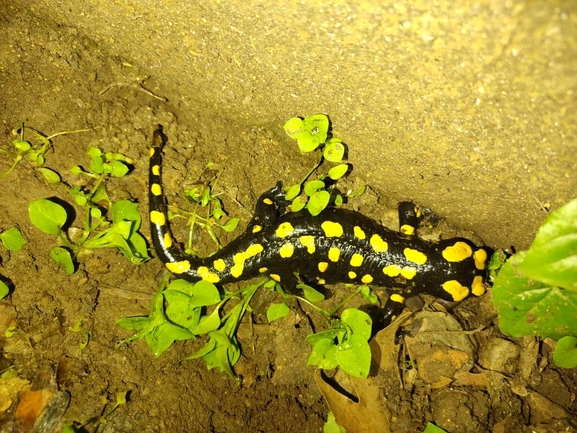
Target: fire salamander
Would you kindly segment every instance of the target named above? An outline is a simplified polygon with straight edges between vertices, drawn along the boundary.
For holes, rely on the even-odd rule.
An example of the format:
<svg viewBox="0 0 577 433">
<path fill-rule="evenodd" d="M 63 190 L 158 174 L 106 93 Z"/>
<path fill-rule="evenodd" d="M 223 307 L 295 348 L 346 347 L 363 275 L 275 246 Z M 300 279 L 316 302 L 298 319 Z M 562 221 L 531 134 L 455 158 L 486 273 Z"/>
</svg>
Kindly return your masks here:
<svg viewBox="0 0 577 433">
<path fill-rule="evenodd" d="M 206 258 L 196 258 L 185 254 L 174 240 L 167 222 L 166 203 L 161 184 L 161 151 L 166 139 L 160 126 L 155 132 L 150 152 L 149 199 L 152 242 L 158 255 L 169 271 L 186 280 L 193 282 L 201 280 L 224 284 L 266 275 L 278 282 L 289 292 L 294 292 L 298 275 L 306 281 L 321 284 L 350 283 L 389 287 L 390 296 L 383 309 L 383 325 L 387 324 L 402 311 L 405 299 L 423 293 L 449 301 L 460 301 L 471 295 L 478 296 L 484 294 L 488 268 L 488 260 L 492 251 L 486 247 L 478 247 L 468 239 L 454 238 L 432 243 L 426 242 L 415 236 L 418 212 L 412 203 L 404 202 L 399 205 L 400 233 L 385 228 L 360 213 L 330 207 L 317 216 L 311 216 L 307 211 L 285 212 L 286 206 L 280 183 L 259 197 L 255 214 L 244 233 L 213 255 Z"/>
</svg>

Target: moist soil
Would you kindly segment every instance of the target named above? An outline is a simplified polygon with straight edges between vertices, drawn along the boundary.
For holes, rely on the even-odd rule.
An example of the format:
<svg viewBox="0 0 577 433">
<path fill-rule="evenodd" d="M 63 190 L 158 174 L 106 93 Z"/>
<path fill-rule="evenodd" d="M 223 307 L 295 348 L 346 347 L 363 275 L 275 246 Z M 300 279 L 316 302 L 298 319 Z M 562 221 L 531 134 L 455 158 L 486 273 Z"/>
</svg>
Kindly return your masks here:
<svg viewBox="0 0 577 433">
<path fill-rule="evenodd" d="M 107 52 L 72 28 L 60 27 L 14 11 L 12 17 L 0 16 L 3 35 L 0 72 L 2 135 L 0 147 L 10 151 L 21 121 L 45 135 L 86 128 L 90 131 L 56 137 L 43 165 L 60 173 L 62 184 L 47 184 L 37 166 L 24 159 L 11 174 L 1 180 L 0 232 L 16 225 L 29 243 L 16 253 L 0 246 L 0 276 L 12 289 L 0 304 L 0 432 L 52 431 L 48 428 L 31 430 L 36 418 L 24 409 L 25 403 L 41 411 L 43 407 L 59 432 L 64 422 L 78 426 L 109 412 L 118 392 L 128 392 L 128 401 L 106 417 L 106 424 L 84 426 L 84 431 L 121 432 L 321 432 L 330 408 L 349 431 L 387 431 L 421 432 L 429 421 L 450 432 L 546 432 L 575 431 L 576 371 L 557 368 L 550 362 L 554 342 L 509 338 L 500 334 L 490 294 L 464 302 L 449 313 L 429 299 L 424 316 L 410 316 L 403 324 L 405 337 L 397 340 L 390 333 L 377 336 L 372 343 L 374 361 L 368 381 L 349 383 L 338 375 L 321 376 L 305 364 L 311 348 L 303 339 L 324 325 L 309 308 L 293 303 L 293 313 L 272 325 L 266 322 L 266 307 L 279 299 L 273 294 L 260 290 L 238 334 L 243 356 L 235 367 L 238 383 L 217 370 L 208 370 L 201 360 L 180 361 L 204 345 L 204 340 L 176 342 L 160 358 L 153 355 L 143 339 L 117 346 L 132 333 L 115 325 L 123 317 L 148 315 L 153 296 L 166 271 L 153 252 L 150 262 L 134 266 L 116 250 L 104 249 L 81 253 L 75 274 L 69 275 L 48 256 L 59 240 L 38 230 L 29 222 L 28 204 L 35 199 L 52 198 L 67 202 L 75 214 L 69 229 L 73 235 L 82 225 L 84 213 L 67 191 L 74 186 L 91 187 L 90 179 L 70 173 L 71 166 L 88 166 L 87 150 L 92 146 L 129 156 L 134 162 L 128 176 L 106 182 L 111 200 L 129 199 L 138 203 L 144 221 L 140 232 L 148 239 L 147 206 L 148 151 L 155 126 L 162 123 L 168 139 L 164 159 L 164 188 L 170 202 L 190 209 L 182 190 L 211 182 L 230 216 L 241 217 L 241 228 L 231 235 L 218 233 L 224 245 L 247 225 L 257 197 L 280 179 L 287 185 L 303 176 L 315 160 L 301 155 L 279 125 L 246 125 L 219 118 L 205 108 L 192 113 L 164 97 L 161 83 L 140 73 L 135 66 Z M 394 227 L 395 198 L 369 188 L 363 197 L 348 206 Z M 463 235 L 476 238 L 440 223 L 434 228 L 421 230 L 424 237 Z M 347 296 L 347 287 L 327 288 L 327 306 Z M 209 254 L 214 244 L 201 234 L 194 241 L 201 253 Z M 364 183 L 353 172 L 343 185 L 351 190 Z M 175 237 L 183 242 L 187 237 L 186 227 L 174 224 Z M 9 169 L 12 159 L 0 154 L 0 173 Z M 27 139 L 37 144 L 32 130 L 27 130 Z M 447 341 L 438 342 L 437 335 L 452 335 Z M 374 420 L 384 420 L 375 429 Z"/>
</svg>

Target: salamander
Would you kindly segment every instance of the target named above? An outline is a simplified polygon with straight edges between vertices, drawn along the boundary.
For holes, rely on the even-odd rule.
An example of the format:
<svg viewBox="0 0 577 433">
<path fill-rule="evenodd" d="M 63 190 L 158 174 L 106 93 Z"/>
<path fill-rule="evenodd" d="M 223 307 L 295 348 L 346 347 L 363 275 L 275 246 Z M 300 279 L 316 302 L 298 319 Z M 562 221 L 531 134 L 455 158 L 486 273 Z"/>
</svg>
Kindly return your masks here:
<svg viewBox="0 0 577 433">
<path fill-rule="evenodd" d="M 383 308 L 382 315 L 383 327 L 402 311 L 405 299 L 423 293 L 449 301 L 461 301 L 470 296 L 479 296 L 485 293 L 488 271 L 488 261 L 492 252 L 490 248 L 476 245 L 468 239 L 458 238 L 447 239 L 432 243 L 421 240 L 416 234 L 419 212 L 411 202 L 402 202 L 399 206 L 400 232 L 388 229 L 359 213 L 339 208 L 328 208 L 315 217 L 307 211 L 287 212 L 281 183 L 262 194 L 257 202 L 254 216 L 242 234 L 210 257 L 198 258 L 185 254 L 172 236 L 168 223 L 166 201 L 161 182 L 162 150 L 166 138 L 160 125 L 154 133 L 150 150 L 149 195 L 151 239 L 158 256 L 168 270 L 179 277 L 192 282 L 203 280 L 214 283 L 225 284 L 267 275 L 293 294 L 299 277 L 308 282 L 322 285 L 340 283 L 363 284 L 388 288 L 389 297 Z"/>
</svg>

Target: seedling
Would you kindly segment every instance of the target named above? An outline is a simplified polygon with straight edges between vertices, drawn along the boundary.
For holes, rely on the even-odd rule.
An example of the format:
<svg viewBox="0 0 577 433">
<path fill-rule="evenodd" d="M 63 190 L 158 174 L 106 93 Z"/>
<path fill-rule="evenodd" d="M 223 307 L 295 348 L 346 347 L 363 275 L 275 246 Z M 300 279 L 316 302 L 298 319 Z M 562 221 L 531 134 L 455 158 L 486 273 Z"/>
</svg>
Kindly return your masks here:
<svg viewBox="0 0 577 433">
<path fill-rule="evenodd" d="M 26 121 L 23 121 L 21 127 L 17 130 L 13 131 L 13 135 L 19 135 L 19 138 L 12 141 L 12 145 L 15 147 L 16 151 L 11 151 L 0 148 L 0 153 L 13 158 L 13 162 L 11 166 L 7 171 L 0 175 L 0 181 L 10 174 L 23 159 L 27 156 L 31 163 L 39 168 L 40 171 L 48 183 L 60 183 L 60 176 L 53 170 L 45 167 L 41 167 L 45 162 L 45 156 L 52 147 L 52 139 L 58 136 L 91 131 L 88 129 L 84 129 L 60 132 L 47 136 L 29 127 L 25 127 Z M 31 129 L 35 134 L 35 138 L 40 142 L 40 146 L 35 146 L 29 141 L 25 140 L 25 129 Z"/>
<path fill-rule="evenodd" d="M 216 235 L 215 228 L 219 228 L 227 232 L 232 232 L 237 228 L 240 221 L 240 218 L 230 218 L 223 224 L 220 223 L 227 215 L 223 208 L 222 201 L 217 197 L 221 194 L 213 194 L 213 188 L 210 184 L 202 187 L 195 187 L 184 191 L 186 197 L 194 206 L 192 211 L 187 211 L 172 205 L 170 207 L 169 219 L 182 218 L 187 219 L 187 224 L 189 228 L 189 235 L 185 250 L 187 254 L 198 256 L 200 255 L 192 247 L 194 230 L 198 227 L 203 230 L 205 230 L 216 245 L 217 250 L 222 247 Z M 210 164 L 206 167 L 208 168 L 213 165 Z M 202 212 L 204 216 L 199 215 Z"/>
<path fill-rule="evenodd" d="M 65 207 L 49 199 L 41 199 L 31 202 L 29 206 L 29 214 L 32 224 L 47 234 L 57 235 L 64 246 L 55 246 L 49 254 L 56 262 L 62 265 L 69 275 L 75 271 L 74 260 L 82 249 L 115 248 L 137 265 L 149 259 L 145 239 L 138 233 L 141 223 L 141 217 L 136 203 L 125 200 L 112 203 L 106 191 L 105 182 L 110 176 L 121 177 L 127 174 L 129 170 L 127 163 L 131 163 L 130 159 L 119 153 L 104 153 L 96 148 L 91 148 L 87 153 L 91 158 L 90 167 L 87 171 L 78 166 L 71 168 L 72 173 L 86 176 L 94 181 L 90 190 L 75 186 L 69 190 L 78 205 L 86 209 L 82 233 L 77 239 L 72 240 L 68 231 L 64 229 L 69 217 Z"/>
<path fill-rule="evenodd" d="M 75 425 L 71 426 L 65 423 L 62 428 L 61 433 L 78 433 L 88 431 L 84 428 L 89 425 L 94 425 L 94 431 L 98 431 L 98 426 L 107 422 L 107 418 L 120 406 L 126 404 L 127 398 L 127 391 L 126 391 L 116 393 L 116 401 L 114 406 L 107 412 L 100 416 L 95 417 L 91 418 L 87 421 L 82 424 Z"/>
<path fill-rule="evenodd" d="M 577 198 L 550 214 L 539 229 L 533 243 L 527 251 L 520 252 L 511 257 L 502 267 L 494 282 L 493 296 L 499 315 L 499 327 L 503 333 L 516 337 L 529 336 L 534 335 L 558 341 L 553 359 L 557 365 L 567 368 L 572 368 L 577 366 L 577 278 Z M 492 259 L 491 268 L 495 268 L 502 263 L 502 256 L 495 254 Z"/>
<path fill-rule="evenodd" d="M 297 212 L 305 208 L 314 216 L 320 214 L 332 201 L 337 206 L 342 205 L 344 198 L 334 190 L 334 183 L 348 172 L 350 168 L 349 163 L 342 163 L 345 152 L 345 147 L 341 139 L 329 136 L 329 129 L 330 123 L 327 115 L 318 114 L 304 119 L 297 117 L 290 119 L 284 126 L 285 131 L 291 138 L 296 139 L 301 152 L 305 153 L 312 152 L 318 149 L 321 151 L 318 163 L 308 172 L 300 182 L 288 187 L 286 193 L 286 200 L 292 201 L 290 210 Z M 320 175 L 318 179 L 308 180 L 313 173 L 326 161 L 339 164 L 331 168 L 326 175 Z M 363 193 L 364 187 L 349 195 L 354 197 Z"/>
</svg>

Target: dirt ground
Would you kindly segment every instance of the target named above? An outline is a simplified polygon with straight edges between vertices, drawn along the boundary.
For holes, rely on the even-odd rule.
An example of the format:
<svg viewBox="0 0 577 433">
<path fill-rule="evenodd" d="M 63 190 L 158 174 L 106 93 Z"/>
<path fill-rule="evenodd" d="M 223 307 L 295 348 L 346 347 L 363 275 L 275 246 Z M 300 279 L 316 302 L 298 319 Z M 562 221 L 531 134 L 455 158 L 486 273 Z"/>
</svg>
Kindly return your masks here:
<svg viewBox="0 0 577 433">
<path fill-rule="evenodd" d="M 117 392 L 129 391 L 129 398 L 97 430 L 101 432 L 320 432 L 328 414 L 327 403 L 350 432 L 381 431 L 413 432 L 422 431 L 429 420 L 450 432 L 546 432 L 577 431 L 577 374 L 551 365 L 552 344 L 531 339 L 509 339 L 499 333 L 490 296 L 464 302 L 450 314 L 428 311 L 408 320 L 420 322 L 422 335 L 410 335 L 395 345 L 393 328 L 373 339 L 374 361 L 369 380 L 347 382 L 339 376 L 323 380 L 306 363 L 310 348 L 304 341 L 314 324 L 301 309 L 269 327 L 263 315 L 270 298 L 263 295 L 253 302 L 253 326 L 242 324 L 239 337 L 244 352 L 235 372 L 241 377 L 240 387 L 220 372 L 208 371 L 201 361 L 178 362 L 201 346 L 202 341 L 177 343 L 157 359 L 142 340 L 116 348 L 116 343 L 131 334 L 114 323 L 120 318 L 147 314 L 154 293 L 163 274 L 163 265 L 155 259 L 136 267 L 115 251 L 98 250 L 81 257 L 78 271 L 69 277 L 48 255 L 56 240 L 33 227 L 28 220 L 28 203 L 39 198 L 55 197 L 73 203 L 64 185 L 48 185 L 35 167 L 24 160 L 11 175 L 1 181 L 0 232 L 17 225 L 29 243 L 20 251 L 12 254 L 0 246 L 0 273 L 12 286 L 11 294 L 0 302 L 0 372 L 17 372 L 0 385 L 0 432 L 28 431 L 16 412 L 23 390 L 45 390 L 48 399 L 71 397 L 60 423 L 82 423 L 109 410 Z M 257 196 L 280 179 L 288 183 L 298 178 L 311 161 L 301 156 L 278 125 L 260 129 L 214 117 L 209 111 L 190 112 L 163 98 L 162 87 L 122 59 L 101 52 L 100 47 L 71 28 L 54 27 L 13 10 L 11 17 L 0 15 L 2 31 L 0 77 L 1 148 L 8 149 L 15 137 L 10 133 L 26 118 L 29 125 L 48 135 L 61 131 L 89 128 L 90 132 L 54 138 L 54 149 L 47 155 L 46 166 L 59 172 L 67 185 L 76 185 L 79 179 L 68 171 L 72 166 L 88 164 L 86 152 L 90 146 L 125 154 L 134 160 L 134 169 L 127 177 L 110 181 L 108 187 L 113 200 L 126 198 L 138 201 L 142 215 L 146 215 L 148 150 L 154 125 L 163 123 L 169 141 L 165 154 L 165 189 L 171 202 L 185 205 L 181 189 L 201 181 L 204 167 L 211 160 L 220 171 L 217 184 L 228 212 L 247 222 Z M 371 191 L 353 206 L 360 211 L 389 224 L 396 198 Z M 85 349 L 79 353 L 83 335 L 71 329 L 78 321 L 93 335 Z M 355 403 L 325 384 L 336 382 L 358 397 Z M 461 233 L 442 224 L 438 229 L 448 236 Z M 0 157 L 0 173 L 8 169 L 11 159 Z M 348 181 L 351 188 L 364 183 L 353 174 Z M 334 288 L 333 299 L 344 296 L 346 288 Z M 16 331 L 8 338 L 4 331 L 14 325 Z M 176 231 L 177 238 L 185 239 L 185 231 Z M 140 231 L 148 237 L 147 222 Z"/>
</svg>

